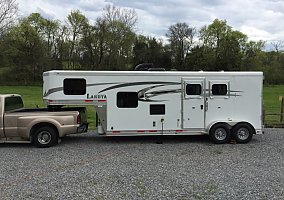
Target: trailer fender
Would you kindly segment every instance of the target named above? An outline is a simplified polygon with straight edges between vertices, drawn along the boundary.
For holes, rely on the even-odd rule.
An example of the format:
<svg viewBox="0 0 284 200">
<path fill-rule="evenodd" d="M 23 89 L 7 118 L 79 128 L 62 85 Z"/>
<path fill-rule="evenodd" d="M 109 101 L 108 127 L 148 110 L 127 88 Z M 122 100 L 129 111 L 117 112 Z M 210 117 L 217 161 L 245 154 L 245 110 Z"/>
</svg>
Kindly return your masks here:
<svg viewBox="0 0 284 200">
<path fill-rule="evenodd" d="M 208 125 L 206 129 L 206 132 L 209 136 L 209 132 L 212 127 L 217 124 L 220 123 L 224 124 L 229 130 L 231 130 L 233 125 L 232 126 L 230 122 L 230 125 L 228 122 L 220 121 L 215 121 L 213 122 L 212 122 Z"/>
</svg>

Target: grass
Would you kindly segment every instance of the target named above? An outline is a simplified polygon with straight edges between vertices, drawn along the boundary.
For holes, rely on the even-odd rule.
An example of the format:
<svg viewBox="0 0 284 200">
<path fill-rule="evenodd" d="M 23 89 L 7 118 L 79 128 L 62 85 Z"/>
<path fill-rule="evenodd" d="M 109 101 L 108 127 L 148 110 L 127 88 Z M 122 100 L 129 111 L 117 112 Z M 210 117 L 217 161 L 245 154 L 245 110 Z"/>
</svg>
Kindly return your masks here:
<svg viewBox="0 0 284 200">
<path fill-rule="evenodd" d="M 0 86 L 0 94 L 6 94 L 10 93 L 18 94 L 22 95 L 25 105 L 25 107 L 30 108 L 41 107 L 45 107 L 46 105 L 43 100 L 42 97 L 42 87 L 38 86 Z M 275 86 L 265 86 L 264 89 L 264 102 L 265 112 L 266 114 L 271 113 L 280 113 L 280 105 L 279 96 L 284 96 L 284 85 L 279 85 Z M 90 124 L 90 129 L 93 130 L 96 128 L 95 125 L 95 110 L 94 106 L 87 106 L 88 120 Z M 279 123 L 280 116 L 268 116 L 270 115 L 266 116 L 266 123 L 269 124 L 275 124 Z"/>
<path fill-rule="evenodd" d="M 264 101 L 265 113 L 267 114 L 276 113 L 280 113 L 281 103 L 279 100 L 279 96 L 283 96 L 284 98 L 284 85 L 278 85 L 274 86 L 265 86 L 264 89 Z M 265 122 L 268 124 L 279 124 L 280 122 L 280 116 L 275 116 L 267 115 L 265 119 Z M 282 124 L 284 123 L 283 121 Z"/>
</svg>

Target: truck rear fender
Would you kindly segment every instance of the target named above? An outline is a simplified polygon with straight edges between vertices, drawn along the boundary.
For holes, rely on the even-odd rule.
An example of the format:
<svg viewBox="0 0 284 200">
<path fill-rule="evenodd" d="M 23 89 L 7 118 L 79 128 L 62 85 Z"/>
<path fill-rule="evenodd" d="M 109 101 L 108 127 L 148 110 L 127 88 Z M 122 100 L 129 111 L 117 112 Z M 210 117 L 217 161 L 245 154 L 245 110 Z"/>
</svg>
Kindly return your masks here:
<svg viewBox="0 0 284 200">
<path fill-rule="evenodd" d="M 54 124 L 43 122 L 40 123 L 36 124 L 30 129 L 30 134 L 29 136 L 32 136 L 33 133 L 41 127 L 49 127 L 53 128 L 56 132 L 59 137 L 58 130 L 59 130 Z M 32 139 L 31 137 L 29 138 Z"/>
<path fill-rule="evenodd" d="M 39 118 L 34 120 L 26 126 L 26 130 L 19 130 L 19 135 L 25 138 L 29 138 L 30 137 L 30 133 L 31 135 L 35 129 L 41 126 L 50 126 L 54 128 L 57 132 L 60 138 L 61 134 L 62 135 L 60 127 L 61 125 L 55 120 L 48 118 Z"/>
</svg>

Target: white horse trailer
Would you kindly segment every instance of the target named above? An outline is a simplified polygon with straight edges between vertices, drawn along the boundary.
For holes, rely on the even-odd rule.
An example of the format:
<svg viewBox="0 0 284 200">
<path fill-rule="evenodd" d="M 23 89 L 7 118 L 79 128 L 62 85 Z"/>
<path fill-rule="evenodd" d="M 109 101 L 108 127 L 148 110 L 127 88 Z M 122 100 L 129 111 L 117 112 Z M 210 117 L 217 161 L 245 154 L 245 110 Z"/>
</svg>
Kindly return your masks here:
<svg viewBox="0 0 284 200">
<path fill-rule="evenodd" d="M 43 98 L 49 106 L 70 105 L 94 105 L 96 110 L 99 121 L 98 132 L 107 136 L 128 135 L 195 135 L 208 134 L 210 139 L 215 143 L 227 143 L 231 137 L 239 143 L 246 143 L 250 141 L 253 134 L 261 134 L 263 130 L 262 96 L 263 84 L 263 72 L 211 72 L 147 71 L 48 71 L 43 73 Z"/>
</svg>

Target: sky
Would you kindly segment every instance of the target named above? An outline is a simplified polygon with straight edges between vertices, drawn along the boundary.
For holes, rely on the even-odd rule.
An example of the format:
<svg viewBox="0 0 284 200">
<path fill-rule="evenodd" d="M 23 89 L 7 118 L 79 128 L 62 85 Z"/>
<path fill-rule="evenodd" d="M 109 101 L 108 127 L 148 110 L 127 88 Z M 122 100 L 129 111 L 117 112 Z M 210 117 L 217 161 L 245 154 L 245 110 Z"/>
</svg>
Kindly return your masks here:
<svg viewBox="0 0 284 200">
<path fill-rule="evenodd" d="M 140 0 L 51 0 L 17 0 L 19 7 L 19 12 L 20 16 L 24 17 L 34 12 L 38 12 L 43 16 L 50 19 L 57 19 L 63 22 L 67 19 L 67 15 L 73 10 L 80 10 L 90 21 L 94 21 L 97 17 L 102 15 L 103 8 L 108 4 L 123 8 L 134 9 L 138 15 L 138 21 L 136 29 L 136 33 L 163 39 L 165 39 L 165 35 L 170 25 L 186 22 L 191 27 L 198 29 L 205 25 L 210 25 L 214 19 L 226 20 L 228 25 L 245 34 L 253 41 L 262 40 L 269 42 L 272 41 L 284 41 L 284 0 Z"/>
</svg>

